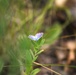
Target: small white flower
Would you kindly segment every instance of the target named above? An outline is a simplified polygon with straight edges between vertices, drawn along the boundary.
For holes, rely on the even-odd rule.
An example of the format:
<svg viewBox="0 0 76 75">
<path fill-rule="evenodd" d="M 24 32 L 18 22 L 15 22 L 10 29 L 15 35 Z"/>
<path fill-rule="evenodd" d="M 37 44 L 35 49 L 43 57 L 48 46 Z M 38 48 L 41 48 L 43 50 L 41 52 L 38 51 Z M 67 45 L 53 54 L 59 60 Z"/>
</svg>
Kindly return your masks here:
<svg viewBox="0 0 76 75">
<path fill-rule="evenodd" d="M 43 35 L 42 31 L 41 33 L 37 33 L 34 37 L 34 35 L 29 35 L 28 38 L 32 39 L 30 40 L 38 41 Z"/>
</svg>

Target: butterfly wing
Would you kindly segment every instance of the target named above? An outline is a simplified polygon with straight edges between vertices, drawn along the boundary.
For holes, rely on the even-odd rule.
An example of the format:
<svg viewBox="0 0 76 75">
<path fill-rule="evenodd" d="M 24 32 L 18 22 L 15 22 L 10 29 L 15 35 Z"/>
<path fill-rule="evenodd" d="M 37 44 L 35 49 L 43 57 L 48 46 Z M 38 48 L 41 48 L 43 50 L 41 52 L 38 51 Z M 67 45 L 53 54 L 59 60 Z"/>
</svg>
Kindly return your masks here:
<svg viewBox="0 0 76 75">
<path fill-rule="evenodd" d="M 30 38 L 32 40 L 36 41 L 36 37 L 32 35 L 29 35 L 28 38 Z"/>
<path fill-rule="evenodd" d="M 30 40 L 38 41 L 43 35 L 43 33 L 37 33 L 35 36 L 31 35 L 28 36 L 28 38 L 32 39 Z"/>
<path fill-rule="evenodd" d="M 43 35 L 43 33 L 37 33 L 35 36 L 38 41 Z"/>
</svg>

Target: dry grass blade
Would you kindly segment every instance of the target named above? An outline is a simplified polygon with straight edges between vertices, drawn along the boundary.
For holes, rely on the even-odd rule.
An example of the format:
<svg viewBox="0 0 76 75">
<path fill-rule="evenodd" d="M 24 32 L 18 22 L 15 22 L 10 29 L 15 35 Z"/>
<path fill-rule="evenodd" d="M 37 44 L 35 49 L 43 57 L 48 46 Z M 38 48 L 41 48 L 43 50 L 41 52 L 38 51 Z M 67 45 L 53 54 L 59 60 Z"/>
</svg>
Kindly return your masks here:
<svg viewBox="0 0 76 75">
<path fill-rule="evenodd" d="M 33 63 L 37 65 L 38 65 L 54 73 L 58 75 L 62 75 L 61 74 L 45 66 L 39 63 L 35 62 Z"/>
</svg>

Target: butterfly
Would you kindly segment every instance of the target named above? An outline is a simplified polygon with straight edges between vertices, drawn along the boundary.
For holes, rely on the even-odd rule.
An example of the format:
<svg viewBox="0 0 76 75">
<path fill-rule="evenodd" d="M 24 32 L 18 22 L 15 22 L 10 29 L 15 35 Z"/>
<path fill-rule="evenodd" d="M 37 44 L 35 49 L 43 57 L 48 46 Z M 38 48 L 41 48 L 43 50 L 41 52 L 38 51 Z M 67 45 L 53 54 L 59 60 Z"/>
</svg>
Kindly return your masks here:
<svg viewBox="0 0 76 75">
<path fill-rule="evenodd" d="M 41 33 L 37 33 L 34 37 L 34 35 L 29 35 L 28 38 L 32 39 L 30 40 L 38 41 L 43 35 L 42 31 Z"/>
</svg>

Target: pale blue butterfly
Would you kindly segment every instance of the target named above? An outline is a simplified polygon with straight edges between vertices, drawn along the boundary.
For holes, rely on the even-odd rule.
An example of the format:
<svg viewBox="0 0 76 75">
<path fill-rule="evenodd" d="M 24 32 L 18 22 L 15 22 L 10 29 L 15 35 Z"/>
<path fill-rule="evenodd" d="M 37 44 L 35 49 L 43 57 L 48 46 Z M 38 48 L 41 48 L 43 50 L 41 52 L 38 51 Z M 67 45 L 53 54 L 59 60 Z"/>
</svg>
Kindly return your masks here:
<svg viewBox="0 0 76 75">
<path fill-rule="evenodd" d="M 29 35 L 28 38 L 32 39 L 30 40 L 38 41 L 43 35 L 42 31 L 41 33 L 37 33 L 34 37 L 34 35 Z"/>
</svg>

